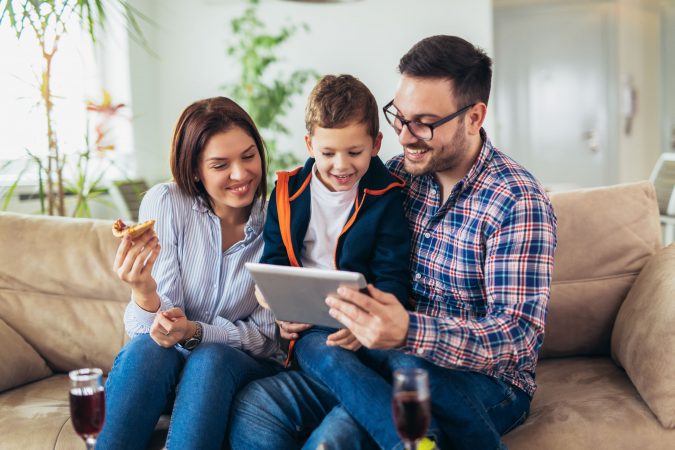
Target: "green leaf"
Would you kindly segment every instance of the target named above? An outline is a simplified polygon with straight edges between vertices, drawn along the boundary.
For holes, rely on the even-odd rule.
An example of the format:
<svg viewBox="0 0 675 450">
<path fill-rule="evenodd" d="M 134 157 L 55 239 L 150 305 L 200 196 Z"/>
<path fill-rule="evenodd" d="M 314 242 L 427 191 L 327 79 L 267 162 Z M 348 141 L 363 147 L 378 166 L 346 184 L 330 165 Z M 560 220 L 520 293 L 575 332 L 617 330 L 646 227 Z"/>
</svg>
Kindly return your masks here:
<svg viewBox="0 0 675 450">
<path fill-rule="evenodd" d="M 6 211 L 17 187 L 21 179 L 29 167 L 29 163 L 26 163 L 21 171 L 18 173 L 16 178 L 12 184 L 2 196 L 3 201 L 1 210 Z M 10 161 L 3 165 L 3 169 L 7 167 L 11 161 Z"/>
</svg>

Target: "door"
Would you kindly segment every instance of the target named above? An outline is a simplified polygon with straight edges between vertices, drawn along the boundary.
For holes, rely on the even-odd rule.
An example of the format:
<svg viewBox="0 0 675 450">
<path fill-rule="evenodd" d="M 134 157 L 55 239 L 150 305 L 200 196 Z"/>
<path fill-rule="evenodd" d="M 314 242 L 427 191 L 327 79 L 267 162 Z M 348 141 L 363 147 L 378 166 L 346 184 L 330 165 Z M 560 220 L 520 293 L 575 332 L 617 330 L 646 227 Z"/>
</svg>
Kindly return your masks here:
<svg viewBox="0 0 675 450">
<path fill-rule="evenodd" d="M 528 168 L 547 188 L 554 190 L 611 184 L 614 177 L 616 162 L 611 150 L 617 144 L 610 142 L 609 121 L 610 101 L 613 83 L 609 78 L 612 57 L 610 11 L 606 5 L 591 4 L 578 6 L 555 5 L 545 6 L 501 7 L 495 10 L 495 93 L 494 100 L 499 138 L 498 147 Z"/>
</svg>

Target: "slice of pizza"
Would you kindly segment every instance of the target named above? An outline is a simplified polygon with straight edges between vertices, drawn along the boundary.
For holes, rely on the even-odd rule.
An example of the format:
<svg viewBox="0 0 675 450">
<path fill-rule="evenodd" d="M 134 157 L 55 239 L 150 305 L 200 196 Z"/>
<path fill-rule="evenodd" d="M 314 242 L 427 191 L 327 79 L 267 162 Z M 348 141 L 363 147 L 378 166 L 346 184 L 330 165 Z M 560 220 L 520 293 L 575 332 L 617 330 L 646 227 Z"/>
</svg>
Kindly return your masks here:
<svg viewBox="0 0 675 450">
<path fill-rule="evenodd" d="M 127 235 L 130 235 L 132 239 L 139 236 L 149 229 L 154 226 L 155 220 L 153 219 L 131 226 L 124 223 L 123 219 L 117 219 L 112 226 L 112 232 L 115 237 L 122 238 Z"/>
</svg>

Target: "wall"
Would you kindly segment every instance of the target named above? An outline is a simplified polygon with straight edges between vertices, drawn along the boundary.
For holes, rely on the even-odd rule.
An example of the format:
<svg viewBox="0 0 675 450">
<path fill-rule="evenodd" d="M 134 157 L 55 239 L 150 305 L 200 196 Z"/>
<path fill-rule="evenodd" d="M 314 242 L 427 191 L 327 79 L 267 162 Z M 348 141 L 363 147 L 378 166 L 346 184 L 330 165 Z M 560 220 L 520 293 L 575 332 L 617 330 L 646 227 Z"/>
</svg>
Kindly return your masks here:
<svg viewBox="0 0 675 450">
<path fill-rule="evenodd" d="M 609 90 L 608 101 L 597 105 L 598 115 L 605 117 L 600 135 L 607 132 L 606 144 L 600 139 L 600 153 L 596 153 L 595 158 L 604 157 L 603 168 L 593 168 L 594 178 L 580 184 L 574 177 L 591 166 L 579 157 L 554 156 L 549 148 L 530 148 L 521 151 L 546 163 L 548 170 L 546 182 L 554 181 L 561 186 L 575 182 L 577 187 L 619 183 L 647 179 L 660 153 L 664 148 L 664 137 L 667 133 L 667 104 L 663 97 L 672 83 L 662 80 L 664 52 L 662 40 L 667 38 L 668 32 L 662 37 L 662 26 L 666 2 L 671 0 L 494 0 L 496 23 L 501 23 L 508 11 L 520 20 L 525 12 L 540 11 L 557 18 L 556 12 L 563 9 L 580 8 L 600 18 L 607 16 L 608 36 L 602 38 L 602 44 L 607 46 L 606 79 L 600 88 Z M 498 54 L 494 60 L 497 68 L 495 84 L 503 86 L 497 91 L 512 93 L 520 89 L 530 90 L 531 82 L 526 75 L 519 76 L 517 81 L 501 82 L 499 65 L 514 63 L 519 71 L 518 58 L 528 58 L 534 44 L 517 50 L 516 57 Z M 515 120 L 510 111 L 530 108 L 527 104 L 503 101 L 504 97 L 497 92 L 496 106 L 499 110 L 498 124 L 503 127 L 502 145 L 508 146 L 510 136 L 522 137 L 522 129 L 506 126 Z M 593 83 L 584 81 L 573 100 L 580 105 L 578 116 L 582 116 L 581 106 L 597 91 L 582 94 Z M 625 118 L 631 93 L 626 87 L 630 84 L 634 89 L 634 115 L 630 132 L 626 131 Z M 570 65 L 562 68 L 577 77 L 591 78 L 589 66 L 582 64 Z M 580 128 L 576 132 L 564 134 L 580 141 L 587 128 Z M 554 115 L 546 120 L 560 124 L 569 123 L 562 116 Z M 574 54 L 583 54 L 596 42 L 591 42 Z M 540 43 L 544 40 L 534 32 L 529 40 Z M 525 127 L 534 127 L 535 121 L 529 121 Z M 521 118 L 527 114 L 527 110 L 516 117 Z M 505 40 L 501 38 L 497 50 Z M 563 109 L 562 105 L 555 105 L 558 110 Z M 526 167 L 535 166 L 525 161 Z M 550 33 L 544 37 L 552 38 Z"/>
<path fill-rule="evenodd" d="M 616 71 L 618 77 L 619 119 L 619 154 L 618 181 L 625 182 L 647 179 L 662 149 L 661 138 L 661 106 L 660 102 L 661 82 L 661 54 L 660 50 L 661 22 L 659 8 L 650 2 L 641 2 L 634 0 L 617 0 L 616 5 L 618 64 Z M 631 132 L 627 133 L 625 129 L 625 118 L 628 92 L 625 90 L 630 79 L 635 87 L 636 99 L 635 114 Z"/>
<path fill-rule="evenodd" d="M 366 0 L 341 4 L 312 4 L 279 0 L 261 0 L 260 17 L 274 30 L 289 18 L 294 22 L 306 22 L 311 28 L 310 33 L 297 35 L 285 50 L 285 68 L 312 68 L 321 73 L 350 73 L 358 77 L 371 88 L 379 104 L 383 105 L 393 97 L 398 77 L 396 70 L 399 58 L 416 42 L 424 37 L 436 34 L 453 34 L 461 36 L 492 53 L 492 0 L 427 0 L 423 2 L 412 2 L 408 0 Z M 245 4 L 242 0 L 219 1 L 213 0 L 133 0 L 133 4 L 157 23 L 155 28 L 145 28 L 150 45 L 159 56 L 154 58 L 132 43 L 131 53 L 131 75 L 138 173 L 151 183 L 169 178 L 168 153 L 173 126 L 180 112 L 193 100 L 223 94 L 221 86 L 236 76 L 237 70 L 228 62 L 225 51 L 229 34 L 229 20 L 243 11 Z M 286 121 L 292 135 L 283 148 L 292 148 L 303 160 L 306 152 L 302 137 L 304 133 L 304 101 L 312 86 L 308 85 L 304 94 L 298 98 Z M 395 136 L 381 116 L 384 138 L 382 155 L 386 160 L 400 151 Z"/>
<path fill-rule="evenodd" d="M 661 19 L 661 28 L 663 32 L 662 39 L 662 52 L 661 50 L 662 63 L 664 68 L 661 80 L 661 86 L 663 91 L 662 100 L 662 107 L 664 118 L 662 126 L 662 141 L 663 151 L 675 152 L 675 86 L 672 80 L 675 80 L 675 1 L 669 0 L 663 0 L 663 13 Z"/>
</svg>

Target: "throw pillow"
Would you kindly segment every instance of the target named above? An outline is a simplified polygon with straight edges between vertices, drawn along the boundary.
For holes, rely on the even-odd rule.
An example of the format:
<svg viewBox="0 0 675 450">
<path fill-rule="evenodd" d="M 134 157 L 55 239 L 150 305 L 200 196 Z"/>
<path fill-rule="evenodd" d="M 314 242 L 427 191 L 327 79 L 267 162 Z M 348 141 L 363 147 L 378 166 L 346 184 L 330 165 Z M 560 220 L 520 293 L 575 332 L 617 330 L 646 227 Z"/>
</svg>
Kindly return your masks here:
<svg viewBox="0 0 675 450">
<path fill-rule="evenodd" d="M 50 376 L 52 372 L 42 357 L 13 329 L 7 324 L 4 320 L 0 319 L 0 342 L 4 343 L 0 349 L 0 360 L 3 362 L 0 365 L 0 392 L 37 380 Z"/>
<path fill-rule="evenodd" d="M 634 385 L 646 403 L 664 427 L 675 428 L 675 351 L 675 264 L 675 243 L 653 256 L 641 272 L 620 309 L 614 327 L 612 337 L 612 358 L 623 367 Z"/>
</svg>

